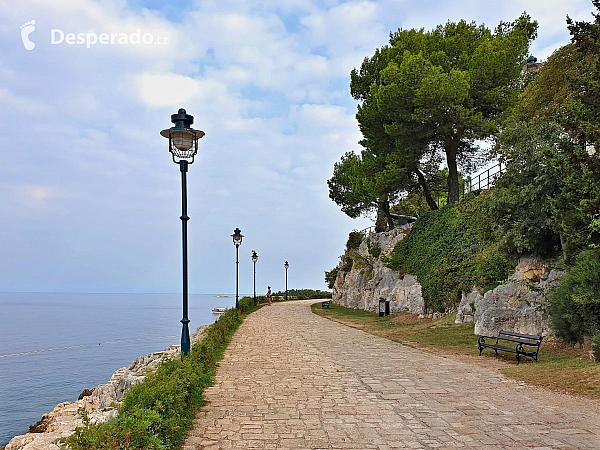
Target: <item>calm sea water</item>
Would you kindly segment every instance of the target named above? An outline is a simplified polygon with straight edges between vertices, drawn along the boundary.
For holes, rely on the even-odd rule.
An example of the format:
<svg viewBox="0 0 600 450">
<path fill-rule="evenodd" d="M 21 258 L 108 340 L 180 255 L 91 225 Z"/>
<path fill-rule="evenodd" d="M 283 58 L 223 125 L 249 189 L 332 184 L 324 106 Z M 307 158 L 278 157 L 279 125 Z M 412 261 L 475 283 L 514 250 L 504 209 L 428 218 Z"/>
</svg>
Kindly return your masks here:
<svg viewBox="0 0 600 450">
<path fill-rule="evenodd" d="M 139 356 L 162 350 L 172 344 L 179 343 L 181 334 L 182 300 L 181 294 L 96 294 L 62 293 L 0 293 L 0 447 L 6 445 L 13 436 L 26 433 L 29 426 L 40 420 L 42 415 L 51 411 L 61 401 L 76 401 L 81 391 L 107 382 L 114 371 L 127 365 Z M 213 307 L 231 307 L 235 305 L 235 295 L 221 299 L 212 294 L 190 295 L 189 304 L 190 332 L 194 332 L 199 325 L 210 324 L 218 317 L 211 312 Z"/>
</svg>

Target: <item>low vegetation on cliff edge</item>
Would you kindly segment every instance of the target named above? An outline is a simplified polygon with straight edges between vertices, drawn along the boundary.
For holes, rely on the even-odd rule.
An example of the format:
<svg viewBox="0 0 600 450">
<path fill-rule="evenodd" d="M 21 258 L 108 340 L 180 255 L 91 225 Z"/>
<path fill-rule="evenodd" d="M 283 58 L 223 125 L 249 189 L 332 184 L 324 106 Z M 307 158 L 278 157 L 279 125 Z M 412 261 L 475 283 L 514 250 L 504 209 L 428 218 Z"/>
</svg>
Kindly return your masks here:
<svg viewBox="0 0 600 450">
<path fill-rule="evenodd" d="M 213 324 L 204 331 L 202 339 L 193 346 L 187 357 L 163 362 L 154 373 L 145 378 L 143 382 L 135 386 L 125 398 L 116 417 L 102 424 L 91 423 L 83 411 L 84 426 L 76 429 L 73 435 L 60 441 L 62 448 L 74 450 L 109 450 L 122 448 L 164 450 L 176 449 L 180 447 L 192 425 L 192 421 L 197 411 L 203 404 L 202 394 L 205 388 L 211 384 L 217 362 L 221 359 L 224 351 L 231 337 L 242 321 L 245 314 L 255 310 L 252 297 L 245 297 L 240 300 L 241 313 L 236 309 L 230 309 Z"/>
</svg>

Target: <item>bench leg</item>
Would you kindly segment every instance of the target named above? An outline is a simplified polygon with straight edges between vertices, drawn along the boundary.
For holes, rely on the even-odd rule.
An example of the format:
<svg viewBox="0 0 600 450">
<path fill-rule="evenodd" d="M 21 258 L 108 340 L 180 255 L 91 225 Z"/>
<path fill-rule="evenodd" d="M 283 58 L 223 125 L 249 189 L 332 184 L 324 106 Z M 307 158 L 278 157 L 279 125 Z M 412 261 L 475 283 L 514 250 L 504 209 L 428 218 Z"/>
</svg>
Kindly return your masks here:
<svg viewBox="0 0 600 450">
<path fill-rule="evenodd" d="M 481 356 L 483 348 L 484 347 L 479 347 L 479 356 Z"/>
<path fill-rule="evenodd" d="M 522 355 L 519 353 L 517 353 L 516 356 L 517 361 L 517 365 L 521 364 L 520 363 L 520 359 L 521 361 Z"/>
</svg>

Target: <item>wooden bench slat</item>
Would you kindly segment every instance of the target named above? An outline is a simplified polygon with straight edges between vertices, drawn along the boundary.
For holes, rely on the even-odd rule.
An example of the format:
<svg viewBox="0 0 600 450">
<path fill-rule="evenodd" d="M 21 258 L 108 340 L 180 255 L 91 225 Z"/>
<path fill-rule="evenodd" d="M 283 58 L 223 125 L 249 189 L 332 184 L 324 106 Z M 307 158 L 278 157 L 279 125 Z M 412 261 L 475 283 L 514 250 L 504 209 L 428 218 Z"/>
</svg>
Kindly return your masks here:
<svg viewBox="0 0 600 450">
<path fill-rule="evenodd" d="M 487 344 L 483 345 L 487 348 L 493 348 L 491 349 L 501 350 L 509 352 L 515 353 L 517 352 L 516 348 L 503 346 L 494 344 L 490 344 L 490 345 Z"/>
<path fill-rule="evenodd" d="M 539 341 L 530 341 L 532 340 L 526 341 L 526 340 L 509 337 L 498 336 L 498 339 L 522 344 L 527 345 L 537 346 L 539 343 Z"/>
<path fill-rule="evenodd" d="M 540 336 L 538 336 L 525 334 L 510 332 L 502 330 L 499 333 L 499 335 L 506 335 L 516 337 L 524 338 L 534 340 L 541 340 L 544 338 Z"/>
</svg>

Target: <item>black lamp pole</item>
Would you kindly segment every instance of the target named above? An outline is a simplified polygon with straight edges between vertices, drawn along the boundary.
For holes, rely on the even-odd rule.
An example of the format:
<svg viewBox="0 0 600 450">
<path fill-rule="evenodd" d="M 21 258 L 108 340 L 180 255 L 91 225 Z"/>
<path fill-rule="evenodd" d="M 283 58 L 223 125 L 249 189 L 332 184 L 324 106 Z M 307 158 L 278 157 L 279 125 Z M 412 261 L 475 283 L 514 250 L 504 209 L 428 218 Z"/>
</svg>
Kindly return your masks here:
<svg viewBox="0 0 600 450">
<path fill-rule="evenodd" d="M 171 120 L 174 125 L 174 127 L 160 131 L 162 136 L 169 139 L 169 150 L 172 155 L 173 161 L 180 166 L 182 189 L 182 214 L 180 218 L 182 222 L 182 252 L 183 284 L 183 310 L 181 344 L 181 351 L 184 356 L 188 354 L 190 349 L 190 343 L 188 309 L 188 265 L 187 242 L 187 222 L 190 218 L 187 214 L 187 181 L 186 176 L 188 169 L 188 165 L 194 163 L 194 158 L 197 152 L 198 140 L 206 134 L 203 131 L 191 129 L 194 120 L 192 116 L 187 114 L 185 109 L 179 109 L 178 113 L 171 116 Z"/>
<path fill-rule="evenodd" d="M 236 247 L 236 309 L 239 309 L 239 246 L 241 245 L 243 236 L 240 229 L 236 227 L 233 234 L 231 235 L 233 242 Z"/>
<path fill-rule="evenodd" d="M 256 263 L 258 259 L 258 256 L 255 250 L 252 250 L 252 257 L 251 257 L 254 264 L 254 284 L 253 282 L 254 288 L 254 305 L 256 305 Z"/>
<path fill-rule="evenodd" d="M 284 266 L 286 270 L 286 286 L 285 299 L 287 302 L 288 298 L 288 272 L 289 264 L 286 260 Z"/>
<path fill-rule="evenodd" d="M 181 321 L 182 325 L 181 350 L 184 355 L 188 355 L 190 348 L 190 344 L 189 329 L 188 325 L 190 321 L 188 317 L 188 265 L 187 242 L 187 223 L 189 219 L 187 215 L 187 184 L 186 175 L 188 167 L 188 162 L 184 160 L 180 160 L 180 166 L 182 185 L 182 214 L 180 218 L 182 222 L 182 232 L 183 284 L 183 317 Z"/>
</svg>

